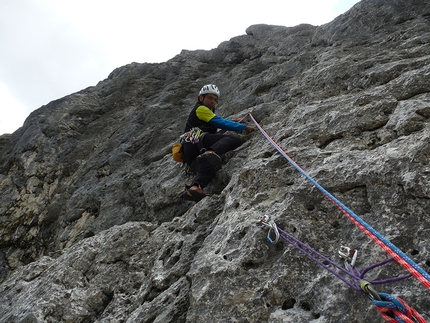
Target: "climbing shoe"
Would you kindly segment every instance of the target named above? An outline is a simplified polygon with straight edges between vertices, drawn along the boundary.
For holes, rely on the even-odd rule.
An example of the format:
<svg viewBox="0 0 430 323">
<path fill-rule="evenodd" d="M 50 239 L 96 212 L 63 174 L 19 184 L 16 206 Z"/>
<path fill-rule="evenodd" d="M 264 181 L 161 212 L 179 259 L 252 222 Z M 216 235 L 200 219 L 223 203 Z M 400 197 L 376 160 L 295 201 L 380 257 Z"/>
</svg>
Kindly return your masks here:
<svg viewBox="0 0 430 323">
<path fill-rule="evenodd" d="M 211 195 L 205 192 L 199 187 L 193 189 L 191 188 L 186 189 L 186 190 L 183 195 L 183 198 L 190 201 L 198 202 L 204 198 L 205 197 L 209 196 Z"/>
<path fill-rule="evenodd" d="M 206 161 L 213 165 L 217 170 L 221 168 L 222 162 L 222 160 L 220 156 L 213 151 L 209 150 L 205 152 L 197 157 L 198 159 Z"/>
</svg>

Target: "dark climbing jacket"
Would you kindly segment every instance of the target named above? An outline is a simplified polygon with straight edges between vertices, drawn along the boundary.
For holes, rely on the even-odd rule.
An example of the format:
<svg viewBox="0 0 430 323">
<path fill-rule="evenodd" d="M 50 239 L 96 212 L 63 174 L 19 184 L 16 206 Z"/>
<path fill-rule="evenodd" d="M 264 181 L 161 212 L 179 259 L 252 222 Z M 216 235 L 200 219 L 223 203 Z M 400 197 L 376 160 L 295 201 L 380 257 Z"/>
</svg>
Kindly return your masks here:
<svg viewBox="0 0 430 323">
<path fill-rule="evenodd" d="M 197 103 L 194 107 L 190 113 L 185 127 L 184 132 L 188 132 L 191 128 L 196 127 L 200 128 L 203 132 L 214 133 L 218 132 L 217 131 L 217 127 L 214 126 L 202 120 L 197 117 L 196 111 L 198 107 L 202 106 L 202 104 L 201 103 Z"/>
<path fill-rule="evenodd" d="M 197 103 L 190 113 L 187 123 L 185 127 L 185 132 L 188 132 L 191 128 L 196 127 L 200 128 L 204 132 L 213 134 L 217 132 L 217 129 L 220 129 L 232 131 L 242 131 L 246 129 L 246 125 L 242 123 L 236 122 L 229 119 L 225 119 L 217 115 L 207 107 L 199 103 Z"/>
</svg>

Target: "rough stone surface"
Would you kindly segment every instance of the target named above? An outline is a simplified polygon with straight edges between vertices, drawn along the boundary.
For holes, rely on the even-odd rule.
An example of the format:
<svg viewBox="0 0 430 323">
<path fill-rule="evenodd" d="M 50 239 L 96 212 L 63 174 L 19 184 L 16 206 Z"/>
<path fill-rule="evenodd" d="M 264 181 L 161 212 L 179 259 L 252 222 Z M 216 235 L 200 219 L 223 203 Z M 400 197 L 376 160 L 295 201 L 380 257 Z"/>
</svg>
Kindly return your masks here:
<svg viewBox="0 0 430 323">
<path fill-rule="evenodd" d="M 52 102 L 34 111 L 16 133 L 0 136 L 0 322 L 208 322 L 382 322 L 382 318 L 366 296 L 355 291 L 287 243 L 272 245 L 266 241 L 267 229 L 257 224 L 260 215 L 268 214 L 281 227 L 326 256 L 341 263 L 336 251 L 343 244 L 359 250 L 357 267 L 364 268 L 389 256 L 360 230 L 295 169 L 257 132 L 243 136 L 244 145 L 225 156 L 224 166 L 208 189 L 214 195 L 195 204 L 179 199 L 187 180 L 182 177 L 180 165 L 171 159 L 170 148 L 177 141 L 201 85 L 217 83 L 222 91 L 219 114 L 235 118 L 245 115 L 251 107 L 258 122 L 303 170 L 428 272 L 430 265 L 429 233 L 430 229 L 430 2 L 415 0 L 363 0 L 342 16 L 323 26 L 301 25 L 294 27 L 255 25 L 248 28 L 245 35 L 234 38 L 209 51 L 184 51 L 164 64 L 131 64 L 118 68 L 97 85 Z M 414 278 L 375 287 L 380 291 L 399 296 L 430 320 L 429 291 Z M 369 279 L 380 279 L 406 273 L 404 269 L 395 262 L 370 272 Z"/>
</svg>

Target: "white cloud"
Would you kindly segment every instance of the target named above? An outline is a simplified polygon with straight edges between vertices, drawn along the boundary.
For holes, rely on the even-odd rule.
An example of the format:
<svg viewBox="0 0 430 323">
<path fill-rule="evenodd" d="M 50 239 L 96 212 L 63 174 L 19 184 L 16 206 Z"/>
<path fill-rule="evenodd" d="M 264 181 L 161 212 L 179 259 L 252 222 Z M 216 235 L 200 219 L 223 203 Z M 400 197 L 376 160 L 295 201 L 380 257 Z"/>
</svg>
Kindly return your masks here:
<svg viewBox="0 0 430 323">
<path fill-rule="evenodd" d="M 28 114 L 26 107 L 21 103 L 14 98 L 10 93 L 6 85 L 0 82 L 0 96 L 1 100 L 0 109 L 0 135 L 13 132 L 23 125 L 24 121 Z"/>
<path fill-rule="evenodd" d="M 93 85 L 107 77 L 113 69 L 132 62 L 164 62 L 178 54 L 184 49 L 190 50 L 215 48 L 222 42 L 243 34 L 250 25 L 263 23 L 274 25 L 294 26 L 303 23 L 318 25 L 331 21 L 338 15 L 352 6 L 357 0 L 266 0 L 262 3 L 246 1 L 219 0 L 214 2 L 204 2 L 200 0 L 160 0 L 156 1 L 126 0 L 0 0 L 0 42 L 2 46 L 0 53 L 0 82 L 7 85 L 9 96 L 8 102 L 0 96 L 0 106 L 10 105 L 10 97 L 26 107 L 27 115 L 33 110 L 51 101 Z M 2 115 L 2 120 L 10 120 L 12 115 L 6 116 Z"/>
</svg>

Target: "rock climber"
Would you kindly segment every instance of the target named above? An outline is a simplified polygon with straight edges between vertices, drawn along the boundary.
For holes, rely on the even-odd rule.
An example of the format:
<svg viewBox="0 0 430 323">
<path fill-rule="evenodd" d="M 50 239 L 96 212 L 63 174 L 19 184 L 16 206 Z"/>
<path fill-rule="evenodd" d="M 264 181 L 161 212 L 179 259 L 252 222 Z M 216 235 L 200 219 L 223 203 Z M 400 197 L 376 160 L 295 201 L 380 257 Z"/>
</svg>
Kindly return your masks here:
<svg viewBox="0 0 430 323">
<path fill-rule="evenodd" d="M 215 114 L 215 108 L 220 97 L 220 92 L 217 86 L 213 84 L 209 84 L 202 87 L 199 93 L 197 102 L 189 115 L 184 132 L 190 137 L 191 133 L 197 129 L 197 133 L 198 140 L 190 140 L 183 142 L 183 161 L 193 169 L 195 175 L 190 185 L 187 185 L 183 197 L 188 200 L 197 202 L 205 197 L 211 195 L 203 190 L 216 175 L 216 171 L 220 169 L 222 163 L 221 156 L 227 152 L 232 150 L 242 145 L 242 140 L 237 134 L 231 133 L 218 133 L 218 129 L 233 131 L 244 131 L 248 133 L 254 130 L 253 126 L 246 125 L 237 121 L 223 118 Z M 194 132 L 194 139 L 196 134 Z"/>
</svg>

